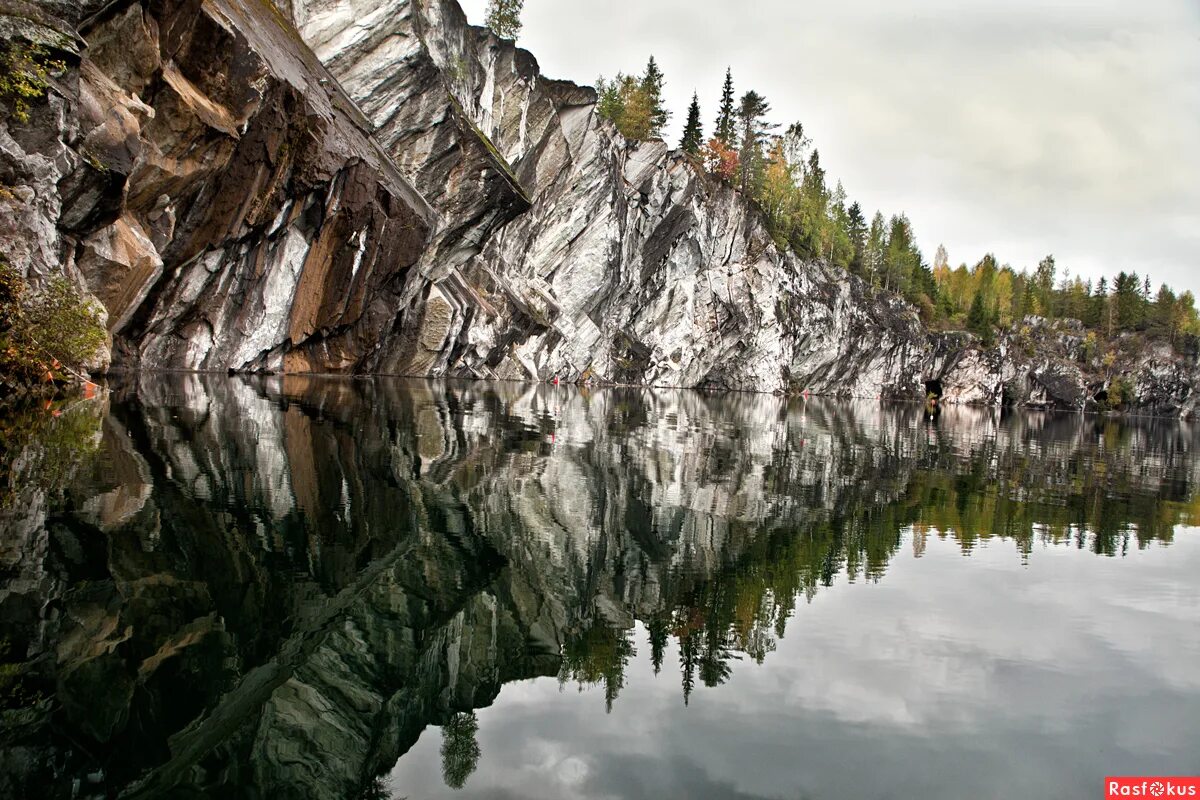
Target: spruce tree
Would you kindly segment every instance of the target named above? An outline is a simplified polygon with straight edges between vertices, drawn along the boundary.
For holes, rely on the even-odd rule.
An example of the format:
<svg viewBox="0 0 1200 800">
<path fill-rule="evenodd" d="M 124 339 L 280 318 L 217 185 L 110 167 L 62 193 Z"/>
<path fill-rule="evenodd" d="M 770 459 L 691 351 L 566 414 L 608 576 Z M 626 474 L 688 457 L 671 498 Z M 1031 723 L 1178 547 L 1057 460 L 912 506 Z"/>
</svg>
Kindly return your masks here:
<svg viewBox="0 0 1200 800">
<path fill-rule="evenodd" d="M 834 237 L 829 213 L 830 195 L 826 182 L 826 174 L 820 163 L 819 150 L 814 148 L 809 154 L 801 186 L 802 219 L 800 245 L 807 255 L 831 257 L 831 244 Z"/>
<path fill-rule="evenodd" d="M 992 316 L 987 309 L 983 291 L 979 291 L 975 295 L 969 311 L 966 324 L 969 331 L 979 336 L 985 346 L 990 346 L 993 337 Z"/>
<path fill-rule="evenodd" d="M 694 92 L 692 100 L 688 110 L 688 115 L 680 145 L 682 150 L 690 155 L 698 155 L 703 142 L 703 138 L 698 95 Z"/>
<path fill-rule="evenodd" d="M 652 54 L 648 61 L 640 86 L 641 90 L 645 94 L 650 106 L 650 119 L 649 138 L 660 138 L 671 114 L 664 106 L 662 92 L 665 82 L 664 76 L 657 64 Z"/>
<path fill-rule="evenodd" d="M 1122 271 L 1116 277 L 1113 286 L 1113 298 L 1115 310 L 1116 325 L 1123 330 L 1135 330 L 1143 320 L 1144 315 L 1142 291 L 1142 283 L 1137 273 L 1129 273 Z"/>
<path fill-rule="evenodd" d="M 852 250 L 850 265 L 851 272 L 861 277 L 865 277 L 864 270 L 864 263 L 866 243 L 866 238 L 868 230 L 867 224 L 859 203 L 854 201 L 847 210 L 847 233 L 850 239 Z"/>
<path fill-rule="evenodd" d="M 721 101 L 714 129 L 714 137 L 729 147 L 735 147 L 737 134 L 735 116 L 734 91 L 731 69 L 727 68 L 725 79 L 722 92 Z"/>
</svg>

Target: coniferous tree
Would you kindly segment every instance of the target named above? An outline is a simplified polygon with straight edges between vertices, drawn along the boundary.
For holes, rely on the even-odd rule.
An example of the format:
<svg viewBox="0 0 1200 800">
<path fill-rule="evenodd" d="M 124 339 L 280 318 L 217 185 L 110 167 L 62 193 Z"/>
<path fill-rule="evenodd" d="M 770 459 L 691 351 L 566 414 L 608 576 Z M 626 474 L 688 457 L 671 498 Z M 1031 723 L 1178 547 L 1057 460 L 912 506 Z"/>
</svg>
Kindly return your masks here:
<svg viewBox="0 0 1200 800">
<path fill-rule="evenodd" d="M 714 128 L 714 137 L 728 147 L 737 147 L 737 130 L 735 116 L 736 111 L 735 106 L 733 81 L 730 67 L 727 70 L 722 91 L 721 100 Z"/>
<path fill-rule="evenodd" d="M 522 28 L 521 14 L 524 0 L 489 0 L 486 16 L 486 25 L 493 33 L 502 38 L 516 40 Z"/>
<path fill-rule="evenodd" d="M 1086 322 L 1090 326 L 1106 332 L 1107 327 L 1109 300 L 1109 285 L 1106 277 L 1101 277 L 1096 284 L 1095 290 L 1090 299 L 1088 315 Z"/>
<path fill-rule="evenodd" d="M 847 271 L 851 270 L 855 252 L 850 232 L 849 212 L 846 205 L 847 196 L 842 183 L 838 181 L 829 199 L 826 229 L 829 233 L 828 250 L 829 260 L 836 266 Z"/>
<path fill-rule="evenodd" d="M 640 83 L 640 89 L 645 95 L 650 108 L 649 131 L 648 138 L 661 138 L 664 129 L 672 113 L 666 109 L 663 102 L 662 91 L 665 84 L 665 79 L 653 55 L 651 55 Z"/>
<path fill-rule="evenodd" d="M 1174 345 L 1178 334 L 1176 328 L 1176 294 L 1164 283 L 1160 289 L 1155 300 L 1154 309 L 1156 331 Z"/>
<path fill-rule="evenodd" d="M 690 155 L 699 156 L 703 141 L 703 137 L 699 103 L 697 94 L 694 92 L 692 100 L 688 110 L 688 115 L 680 145 L 681 149 Z"/>
<path fill-rule="evenodd" d="M 1122 330 L 1135 330 L 1143 320 L 1143 304 L 1141 280 L 1136 273 L 1127 273 L 1123 271 L 1114 279 L 1113 290 L 1113 297 L 1115 320 L 1116 327 Z"/>
<path fill-rule="evenodd" d="M 825 170 L 821 167 L 819 150 L 813 149 L 809 154 L 799 189 L 798 213 L 793 236 L 794 249 L 804 256 L 832 258 L 833 223 L 829 216 L 831 196 L 825 181 Z"/>
<path fill-rule="evenodd" d="M 670 636 L 671 628 L 671 622 L 669 614 L 659 614 L 652 617 L 646 624 L 651 648 L 651 661 L 655 675 L 659 675 L 664 660 L 664 656 Z"/>
<path fill-rule="evenodd" d="M 860 277 L 866 277 L 864 268 L 865 264 L 865 257 L 866 239 L 868 231 L 867 224 L 858 202 L 853 202 L 847 210 L 847 230 L 853 250 L 850 266 L 851 271 Z"/>
<path fill-rule="evenodd" d="M 991 322 L 991 315 L 987 307 L 983 292 L 976 292 L 967 319 L 966 327 L 971 332 L 979 336 L 985 345 L 990 345 L 993 334 Z"/>
<path fill-rule="evenodd" d="M 764 163 L 762 148 L 764 139 L 770 126 L 763 119 L 770 109 L 769 104 L 764 97 L 751 89 L 742 96 L 738 109 L 738 120 L 741 131 L 739 154 L 741 190 L 745 193 L 756 187 L 761 174 Z"/>
<path fill-rule="evenodd" d="M 602 75 L 596 79 L 595 87 L 597 94 L 596 112 L 602 117 L 619 125 L 619 120 L 623 111 L 623 105 L 620 94 L 620 86 L 624 76 L 619 71 L 611 82 Z"/>
<path fill-rule="evenodd" d="M 910 224 L 904 213 L 892 217 L 889 224 L 888 239 L 884 259 L 885 287 L 906 296 L 912 287 L 914 272 L 919 267 L 920 255 L 917 251 Z"/>
<path fill-rule="evenodd" d="M 474 713 L 459 712 L 452 715 L 442 729 L 443 739 L 441 750 L 444 780 L 449 787 L 456 790 L 463 787 L 467 779 L 475 770 L 481 753 L 477 740 L 478 722 Z"/>
<path fill-rule="evenodd" d="M 885 220 L 882 213 L 877 211 L 872 220 L 868 235 L 865 257 L 866 265 L 866 270 L 875 285 L 882 285 L 884 256 L 887 245 L 887 232 Z"/>
<path fill-rule="evenodd" d="M 596 89 L 598 94 L 597 111 L 601 116 L 612 121 L 625 138 L 641 141 L 652 137 L 653 110 L 652 97 L 643 89 L 643 81 L 631 76 L 618 73 L 611 82 L 601 77 L 597 79 Z"/>
<path fill-rule="evenodd" d="M 1035 295 L 1037 303 L 1037 314 L 1048 318 L 1054 315 L 1053 299 L 1056 270 L 1056 263 L 1053 255 L 1048 255 L 1039 262 L 1034 278 Z"/>
</svg>

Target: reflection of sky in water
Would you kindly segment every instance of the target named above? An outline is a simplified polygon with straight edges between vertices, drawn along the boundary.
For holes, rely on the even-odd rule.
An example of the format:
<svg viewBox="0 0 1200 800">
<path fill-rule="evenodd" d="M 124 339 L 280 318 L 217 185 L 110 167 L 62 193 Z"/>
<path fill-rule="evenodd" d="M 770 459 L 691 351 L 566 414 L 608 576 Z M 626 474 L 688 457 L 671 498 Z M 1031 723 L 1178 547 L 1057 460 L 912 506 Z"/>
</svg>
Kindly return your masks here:
<svg viewBox="0 0 1200 800">
<path fill-rule="evenodd" d="M 393 771 L 387 785 L 398 797 L 597 798 L 910 798 L 1098 797 L 1106 774 L 1181 774 L 1200 769 L 1200 616 L 1200 530 L 1179 529 L 1174 545 L 1134 549 L 1125 558 L 1103 558 L 1066 546 L 1036 546 L 1025 566 L 1011 542 L 985 541 L 966 557 L 954 542 L 930 538 L 922 558 L 914 558 L 908 540 L 879 583 L 836 581 L 799 610 L 775 652 L 760 666 L 742 658 L 727 684 L 711 689 L 698 685 L 688 707 L 683 706 L 675 639 L 660 675 L 653 676 L 645 628 L 636 631 L 637 656 L 626 669 L 626 684 L 608 715 L 600 687 L 582 690 L 549 677 L 505 685 L 493 707 L 478 711 L 481 760 L 462 791 L 452 792 L 442 784 L 439 729 L 429 728 Z"/>
<path fill-rule="evenodd" d="M 94 462 L 77 470 L 57 507 L 36 484 L 26 493 L 35 512 L 9 516 L 0 639 L 19 644 L 21 682 L 7 700 L 48 699 L 50 711 L 32 725 L 1 714 L 0 731 L 37 758 L 0 760 L 0 797 L 118 795 L 142 780 L 169 796 L 379 799 L 377 772 L 393 766 L 392 799 L 454 796 L 442 782 L 467 780 L 462 797 L 1094 798 L 1106 773 L 1196 772 L 1200 750 L 1199 531 L 1175 528 L 1200 523 L 1200 430 L 1186 424 L 950 409 L 933 419 L 919 406 L 810 402 L 767 396 L 468 383 L 140 375 L 84 428 L 102 433 Z M 606 679 L 617 697 L 608 715 L 605 690 L 523 677 L 556 674 Z M 668 645 L 663 672 L 653 676 L 650 633 Z M 617 635 L 604 624 L 637 620 L 647 625 Z M 955 530 L 945 539 L 904 530 Z"/>
</svg>

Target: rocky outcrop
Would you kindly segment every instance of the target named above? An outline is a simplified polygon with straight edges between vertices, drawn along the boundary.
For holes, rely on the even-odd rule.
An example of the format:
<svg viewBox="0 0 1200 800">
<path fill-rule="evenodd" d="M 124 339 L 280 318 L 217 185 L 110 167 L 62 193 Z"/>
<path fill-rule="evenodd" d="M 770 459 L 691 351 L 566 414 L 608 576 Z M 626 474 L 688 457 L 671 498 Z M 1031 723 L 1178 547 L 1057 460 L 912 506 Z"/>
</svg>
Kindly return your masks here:
<svg viewBox="0 0 1200 800">
<path fill-rule="evenodd" d="M 5 1 L 0 29 L 12 43 L 40 42 L 68 63 L 27 125 L 7 117 L 0 125 L 0 254 L 35 280 L 62 270 L 106 306 L 115 362 L 120 368 L 367 373 L 710 387 L 853 397 L 920 399 L 940 385 L 947 401 L 1087 408 L 1100 391 L 1057 351 L 1021 359 L 1017 344 L 985 352 L 963 335 L 929 335 L 910 306 L 828 266 L 777 249 L 750 203 L 660 141 L 629 142 L 597 114 L 593 90 L 543 77 L 533 55 L 468 23 L 455 0 L 202 0 L 99 3 Z M 1159 413 L 1190 413 L 1197 369 L 1174 360 L 1140 372 L 1135 406 Z"/>
<path fill-rule="evenodd" d="M 944 400 L 950 403 L 1098 412 L 1120 409 L 1154 416 L 1195 417 L 1200 399 L 1200 362 L 1178 355 L 1167 342 L 1149 342 L 1136 334 L 1124 334 L 1105 349 L 1076 320 L 1049 321 L 1039 317 L 1028 317 L 1002 334 L 995 347 L 983 348 L 969 341 L 954 357 L 936 383 Z"/>
<path fill-rule="evenodd" d="M 33 189 L 34 208 L 14 191 L 0 201 L 9 214 L 33 215 L 48 225 L 17 218 L 0 239 L 0 254 L 34 281 L 61 270 L 104 302 L 119 364 L 193 369 L 242 368 L 338 369 L 355 362 L 347 349 L 372 347 L 391 325 L 391 294 L 425 249 L 437 217 L 370 136 L 368 123 L 271 4 L 206 2 L 118 3 L 95 8 L 68 3 L 31 9 L 24 33 L 11 43 L 39 39 L 70 64 L 26 124 L 7 118 L 0 133 L 0 181 Z M 5 19 L 22 18 L 24 4 L 5 4 Z"/>
</svg>

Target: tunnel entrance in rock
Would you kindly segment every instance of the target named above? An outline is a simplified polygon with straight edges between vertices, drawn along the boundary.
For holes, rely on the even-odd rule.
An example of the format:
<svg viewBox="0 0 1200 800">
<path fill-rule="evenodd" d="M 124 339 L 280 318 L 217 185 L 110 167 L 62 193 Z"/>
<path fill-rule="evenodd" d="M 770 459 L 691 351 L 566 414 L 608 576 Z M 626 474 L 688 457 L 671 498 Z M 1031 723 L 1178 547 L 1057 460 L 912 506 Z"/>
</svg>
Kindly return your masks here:
<svg viewBox="0 0 1200 800">
<path fill-rule="evenodd" d="M 940 379 L 932 379 L 925 382 L 926 397 L 931 399 L 940 401 L 943 394 L 943 387 Z"/>
</svg>

